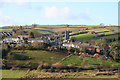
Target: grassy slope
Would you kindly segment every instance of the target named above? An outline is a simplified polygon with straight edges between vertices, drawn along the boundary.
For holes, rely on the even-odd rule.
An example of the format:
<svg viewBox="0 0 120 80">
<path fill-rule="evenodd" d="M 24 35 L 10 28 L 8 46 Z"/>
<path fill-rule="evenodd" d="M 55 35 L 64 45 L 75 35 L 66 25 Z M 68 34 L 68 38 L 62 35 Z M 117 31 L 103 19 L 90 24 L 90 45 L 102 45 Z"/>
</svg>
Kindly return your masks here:
<svg viewBox="0 0 120 80">
<path fill-rule="evenodd" d="M 91 29 L 86 31 L 93 31 L 98 32 L 109 31 L 108 29 L 104 28 L 99 28 L 95 29 Z"/>
<path fill-rule="evenodd" d="M 92 37 L 96 36 L 94 34 L 90 34 L 86 33 L 88 34 L 82 34 L 71 36 L 70 35 L 70 39 L 71 37 L 75 37 L 77 41 L 78 40 L 81 41 L 85 40 L 89 40 L 93 38 Z"/>
<path fill-rule="evenodd" d="M 55 52 L 57 53 L 51 52 L 50 52 L 39 50 L 25 50 L 25 53 L 21 54 L 21 50 L 16 51 L 18 50 L 14 51 L 16 50 L 12 51 L 14 55 L 15 54 L 18 54 L 18 58 L 20 54 L 22 56 L 27 56 L 33 58 L 29 60 L 14 60 L 15 63 L 15 61 L 22 64 L 27 62 L 30 61 L 33 63 L 37 63 L 41 61 L 45 62 L 49 64 L 55 63 L 59 61 L 66 56 L 59 53 Z"/>
<path fill-rule="evenodd" d="M 118 34 L 114 35 L 111 34 L 115 34 L 109 30 L 105 28 L 97 28 L 99 29 L 95 29 L 85 30 L 88 31 L 94 31 L 98 33 L 98 35 L 102 35 L 103 34 L 107 36 L 100 37 L 103 38 L 109 39 L 118 38 Z M 88 40 L 92 40 L 95 35 L 96 34 L 92 34 L 86 33 L 88 34 L 84 33 L 86 34 L 80 34 L 72 36 L 69 37 L 75 37 L 77 41 L 78 40 L 81 41 Z M 117 33 L 118 33 L 117 29 L 116 31 L 113 31 Z M 69 34 L 71 34 L 78 33 L 76 32 L 72 33 Z M 110 31 L 108 32 L 103 32 L 105 31 Z M 110 28 L 113 29 L 115 28 Z M 109 36 L 108 37 L 108 35 L 109 35 Z"/>
<path fill-rule="evenodd" d="M 111 39 L 115 38 L 118 39 L 118 34 L 114 35 L 113 35 L 101 37 L 102 38 Z"/>
<path fill-rule="evenodd" d="M 88 64 L 86 63 L 85 64 L 82 64 L 82 61 L 81 59 L 80 56 L 73 55 L 63 60 L 63 61 L 61 61 L 63 65 L 64 64 L 64 65 L 72 64 L 73 66 L 87 66 L 88 65 L 92 67 L 94 67 L 94 66 L 100 65 L 100 64 L 103 64 L 103 66 L 119 65 L 119 63 L 116 62 L 109 62 L 109 61 L 105 61 L 104 60 L 101 62 L 101 60 L 95 59 L 96 58 L 84 57 L 83 60 L 88 60 Z M 104 62 L 102 63 L 102 62 Z M 82 64 L 82 65 L 81 64 Z"/>
</svg>

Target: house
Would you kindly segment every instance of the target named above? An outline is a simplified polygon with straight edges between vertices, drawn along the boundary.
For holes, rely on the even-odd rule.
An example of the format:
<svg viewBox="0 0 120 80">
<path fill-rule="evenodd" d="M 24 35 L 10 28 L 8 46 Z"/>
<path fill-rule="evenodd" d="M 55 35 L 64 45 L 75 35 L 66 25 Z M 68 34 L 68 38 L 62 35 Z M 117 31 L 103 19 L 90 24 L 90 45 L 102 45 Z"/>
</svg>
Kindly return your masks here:
<svg viewBox="0 0 120 80">
<path fill-rule="evenodd" d="M 27 35 L 18 35 L 18 37 L 20 40 L 24 40 L 28 39 L 29 36 Z"/>
<path fill-rule="evenodd" d="M 31 40 L 31 43 L 38 42 L 45 42 L 43 40 L 39 40 L 33 39 L 35 40 Z"/>
<path fill-rule="evenodd" d="M 2 40 L 6 43 L 18 43 L 19 42 L 19 38 L 5 38 Z"/>
<path fill-rule="evenodd" d="M 101 52 L 101 50 L 99 46 L 91 46 L 87 48 L 89 51 L 95 51 L 99 53 Z"/>
<path fill-rule="evenodd" d="M 43 40 L 35 39 L 28 39 L 28 41 L 27 39 L 28 43 L 40 42 L 44 43 L 42 42 L 45 42 Z"/>
<path fill-rule="evenodd" d="M 80 48 L 79 45 L 80 44 L 82 43 L 80 42 L 74 42 L 70 43 L 63 43 L 62 47 L 63 47 L 70 48 L 68 47 L 76 48 Z"/>
</svg>

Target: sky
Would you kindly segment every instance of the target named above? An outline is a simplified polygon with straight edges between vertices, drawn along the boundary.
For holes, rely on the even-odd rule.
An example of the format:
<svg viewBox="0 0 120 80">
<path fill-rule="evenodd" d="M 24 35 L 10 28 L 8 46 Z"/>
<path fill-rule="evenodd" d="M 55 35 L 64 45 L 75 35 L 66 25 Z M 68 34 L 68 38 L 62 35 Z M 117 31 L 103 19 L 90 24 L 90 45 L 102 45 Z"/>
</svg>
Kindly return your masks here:
<svg viewBox="0 0 120 80">
<path fill-rule="evenodd" d="M 118 25 L 118 2 L 116 1 L 97 2 L 93 1 L 89 2 L 85 1 L 86 2 L 78 1 L 63 1 L 59 2 L 53 1 L 35 1 L 37 2 L 32 1 L 14 0 L 2 0 L 0 3 L 0 27 L 3 26 L 8 26 L 25 25 L 37 24 L 44 25 L 59 25 L 63 24 L 78 25 L 100 25 L 98 24 L 103 23 L 106 25 L 110 25 L 108 24 L 114 25 Z"/>
</svg>

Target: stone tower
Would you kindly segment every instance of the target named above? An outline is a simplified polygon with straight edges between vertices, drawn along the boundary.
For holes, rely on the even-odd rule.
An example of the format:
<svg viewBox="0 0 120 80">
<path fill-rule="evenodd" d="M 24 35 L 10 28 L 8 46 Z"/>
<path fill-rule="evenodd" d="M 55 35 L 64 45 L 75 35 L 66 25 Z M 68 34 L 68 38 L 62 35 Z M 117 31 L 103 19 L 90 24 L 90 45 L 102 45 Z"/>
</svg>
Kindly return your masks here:
<svg viewBox="0 0 120 80">
<path fill-rule="evenodd" d="M 69 29 L 68 31 L 69 25 L 67 25 L 67 30 L 65 32 L 65 40 L 68 40 L 69 38 Z"/>
</svg>

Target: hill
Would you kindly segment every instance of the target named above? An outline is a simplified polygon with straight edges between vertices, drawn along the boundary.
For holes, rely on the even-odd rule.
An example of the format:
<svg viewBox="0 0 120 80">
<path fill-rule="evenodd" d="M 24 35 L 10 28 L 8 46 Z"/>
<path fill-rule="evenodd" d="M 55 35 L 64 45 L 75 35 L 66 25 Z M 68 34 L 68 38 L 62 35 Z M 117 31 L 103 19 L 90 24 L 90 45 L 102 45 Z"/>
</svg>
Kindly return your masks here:
<svg viewBox="0 0 120 80">
<path fill-rule="evenodd" d="M 94 39 L 104 38 L 109 39 L 118 39 L 118 34 L 120 34 L 120 31 L 118 31 L 119 27 L 117 26 L 94 26 L 78 25 L 69 25 L 68 31 L 69 29 L 70 33 L 70 38 L 73 37 L 77 40 L 83 42 L 85 40 L 89 41 L 88 42 Z M 33 30 L 40 33 L 41 34 L 48 34 L 50 35 L 62 37 L 63 40 L 64 38 L 64 33 L 67 28 L 67 26 L 65 25 L 38 25 L 35 27 L 32 26 L 34 25 L 26 25 L 21 27 L 23 28 L 21 29 L 24 31 L 30 32 L 28 31 Z M 12 32 L 12 29 L 18 29 L 22 26 L 7 26 L 9 27 L 2 27 L 2 29 L 0 29 L 1 32 Z M 83 32 L 85 33 L 82 33 Z"/>
</svg>

